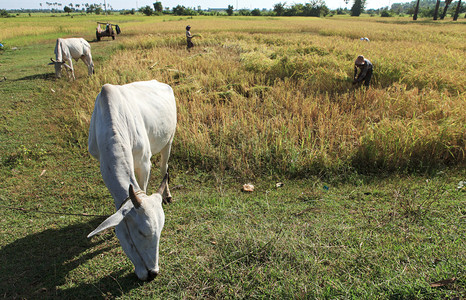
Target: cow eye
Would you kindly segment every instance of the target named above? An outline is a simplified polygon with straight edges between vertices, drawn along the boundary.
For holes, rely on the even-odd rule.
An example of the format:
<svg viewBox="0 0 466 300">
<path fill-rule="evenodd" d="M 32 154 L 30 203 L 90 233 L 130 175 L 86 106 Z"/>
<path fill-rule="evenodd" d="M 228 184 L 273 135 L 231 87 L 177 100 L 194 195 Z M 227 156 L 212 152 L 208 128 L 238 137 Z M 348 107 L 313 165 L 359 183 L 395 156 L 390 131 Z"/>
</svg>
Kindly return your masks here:
<svg viewBox="0 0 466 300">
<path fill-rule="evenodd" d="M 141 236 L 145 237 L 149 237 L 150 235 L 145 233 L 139 229 L 138 228 L 138 232 Z"/>
</svg>

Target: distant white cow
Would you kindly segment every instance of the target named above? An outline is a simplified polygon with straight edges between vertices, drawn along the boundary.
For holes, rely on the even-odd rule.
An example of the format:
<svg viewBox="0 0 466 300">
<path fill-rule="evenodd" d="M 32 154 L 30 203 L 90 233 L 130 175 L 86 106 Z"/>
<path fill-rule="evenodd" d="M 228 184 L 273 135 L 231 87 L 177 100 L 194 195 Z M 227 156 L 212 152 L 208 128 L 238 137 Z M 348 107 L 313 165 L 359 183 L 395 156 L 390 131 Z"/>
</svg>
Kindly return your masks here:
<svg viewBox="0 0 466 300">
<path fill-rule="evenodd" d="M 96 99 L 90 125 L 88 145 L 90 154 L 100 161 L 100 168 L 103 179 L 114 200 L 117 211 L 87 236 L 90 237 L 108 228 L 116 226 L 115 231 L 123 249 L 134 265 L 136 274 L 140 280 L 152 280 L 158 274 L 159 268 L 158 263 L 159 241 L 165 218 L 162 206 L 163 196 L 170 202 L 171 198 L 167 180 L 168 161 L 177 123 L 176 106 L 174 95 L 170 86 L 153 80 L 144 82 L 136 82 L 124 85 L 115 85 L 105 84 Z M 165 177 L 157 193 L 150 195 L 145 194 L 149 178 L 151 166 L 151 155 L 161 152 L 161 172 Z"/>
<path fill-rule="evenodd" d="M 74 71 L 73 66 L 72 59 L 75 59 L 77 61 L 81 58 L 88 68 L 88 73 L 90 77 L 94 72 L 94 65 L 92 59 L 91 51 L 91 47 L 85 39 L 81 38 L 68 38 L 66 39 L 58 38 L 56 42 L 55 52 L 56 60 L 51 58 L 51 62 L 49 65 L 55 65 L 55 73 L 57 78 L 61 78 L 61 70 L 63 65 L 68 68 L 71 72 L 72 78 L 75 79 Z"/>
</svg>

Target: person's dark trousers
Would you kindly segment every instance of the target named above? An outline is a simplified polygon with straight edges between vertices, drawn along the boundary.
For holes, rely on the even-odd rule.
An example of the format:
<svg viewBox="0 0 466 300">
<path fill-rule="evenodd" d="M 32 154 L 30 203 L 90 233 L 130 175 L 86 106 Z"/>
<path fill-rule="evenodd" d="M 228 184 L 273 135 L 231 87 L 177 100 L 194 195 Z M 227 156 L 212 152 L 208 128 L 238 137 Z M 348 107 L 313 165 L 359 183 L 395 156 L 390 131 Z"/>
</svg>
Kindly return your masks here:
<svg viewBox="0 0 466 300">
<path fill-rule="evenodd" d="M 366 75 L 363 80 L 364 80 L 364 86 L 369 87 L 369 86 L 373 72 L 373 68 L 371 68 L 367 71 Z"/>
</svg>

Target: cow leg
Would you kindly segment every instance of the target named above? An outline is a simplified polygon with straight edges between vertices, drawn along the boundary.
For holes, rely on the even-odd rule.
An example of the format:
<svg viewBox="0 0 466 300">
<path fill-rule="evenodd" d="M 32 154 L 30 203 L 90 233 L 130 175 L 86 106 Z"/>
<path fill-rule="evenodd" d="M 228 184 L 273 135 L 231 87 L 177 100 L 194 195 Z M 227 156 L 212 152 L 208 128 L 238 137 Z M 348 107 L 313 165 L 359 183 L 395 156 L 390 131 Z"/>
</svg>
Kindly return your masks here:
<svg viewBox="0 0 466 300">
<path fill-rule="evenodd" d="M 161 154 L 161 158 L 160 165 L 162 177 L 164 177 L 168 170 L 168 161 L 170 154 L 172 142 L 172 140 L 162 149 Z M 164 203 L 168 203 L 172 202 L 172 196 L 169 189 L 169 185 L 167 181 L 166 187 L 163 194 L 162 195 L 163 201 Z"/>
<path fill-rule="evenodd" d="M 85 63 L 88 68 L 88 75 L 91 76 L 94 72 L 93 64 L 92 59 L 90 56 L 86 56 L 85 55 L 81 56 L 82 61 Z"/>
<path fill-rule="evenodd" d="M 74 81 L 75 79 L 74 68 L 73 66 L 72 59 L 69 59 L 68 62 L 68 64 L 70 68 L 71 73 L 71 77 Z"/>
<path fill-rule="evenodd" d="M 150 175 L 151 164 L 150 157 L 151 157 L 150 153 L 143 153 L 140 157 L 134 156 L 134 168 L 136 179 L 138 183 L 140 188 L 145 192 L 147 191 L 147 187 Z"/>
</svg>

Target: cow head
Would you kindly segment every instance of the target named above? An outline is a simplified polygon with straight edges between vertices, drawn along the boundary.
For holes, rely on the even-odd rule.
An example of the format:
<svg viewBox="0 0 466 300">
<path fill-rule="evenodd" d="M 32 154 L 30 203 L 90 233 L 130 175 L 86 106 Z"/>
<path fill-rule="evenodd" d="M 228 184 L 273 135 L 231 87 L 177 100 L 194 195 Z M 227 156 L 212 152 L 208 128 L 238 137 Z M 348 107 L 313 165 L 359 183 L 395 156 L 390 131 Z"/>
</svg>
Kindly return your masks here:
<svg viewBox="0 0 466 300">
<path fill-rule="evenodd" d="M 62 61 L 58 61 L 51 58 L 51 60 L 52 62 L 47 65 L 54 65 L 55 67 L 55 73 L 57 78 L 60 78 L 61 76 L 61 72 L 62 66 L 64 66 L 71 70 L 72 70 L 71 66 Z"/>
<path fill-rule="evenodd" d="M 152 280 L 157 276 L 159 269 L 158 263 L 159 249 L 159 242 L 162 229 L 164 225 L 165 218 L 162 206 L 162 194 L 169 178 L 166 175 L 157 193 L 148 196 L 143 193 L 138 194 L 134 192 L 132 185 L 129 188 L 129 198 L 116 213 L 109 217 L 87 236 L 90 237 L 108 228 L 115 227 L 115 231 L 118 238 L 123 249 L 132 262 L 135 267 L 135 273 L 140 280 Z"/>
</svg>

